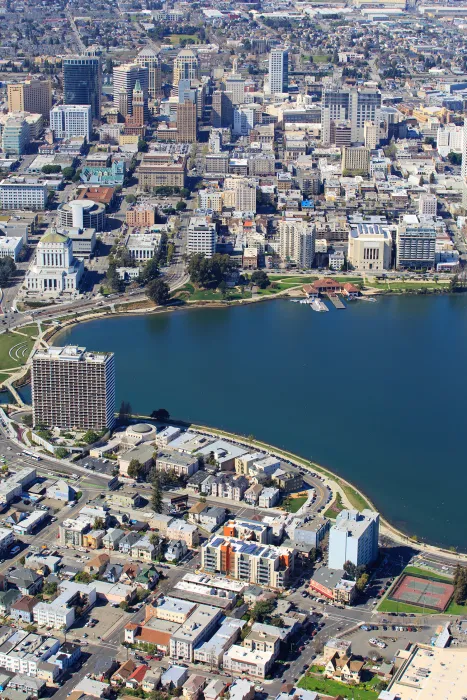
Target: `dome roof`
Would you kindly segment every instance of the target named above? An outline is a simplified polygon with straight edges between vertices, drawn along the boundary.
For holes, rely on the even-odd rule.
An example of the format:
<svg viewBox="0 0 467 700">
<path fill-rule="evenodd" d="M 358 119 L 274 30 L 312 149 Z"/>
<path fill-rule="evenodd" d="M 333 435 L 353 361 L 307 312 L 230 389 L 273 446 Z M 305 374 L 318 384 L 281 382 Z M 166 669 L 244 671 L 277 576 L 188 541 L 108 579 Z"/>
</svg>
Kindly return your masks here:
<svg viewBox="0 0 467 700">
<path fill-rule="evenodd" d="M 151 432 L 154 428 L 152 425 L 144 423 L 139 423 L 129 427 L 129 428 L 132 432 L 141 433 L 147 433 Z"/>
<path fill-rule="evenodd" d="M 68 237 L 64 234 L 60 233 L 54 228 L 49 228 L 46 232 L 41 238 L 41 242 L 48 243 L 62 243 L 67 241 Z"/>
</svg>

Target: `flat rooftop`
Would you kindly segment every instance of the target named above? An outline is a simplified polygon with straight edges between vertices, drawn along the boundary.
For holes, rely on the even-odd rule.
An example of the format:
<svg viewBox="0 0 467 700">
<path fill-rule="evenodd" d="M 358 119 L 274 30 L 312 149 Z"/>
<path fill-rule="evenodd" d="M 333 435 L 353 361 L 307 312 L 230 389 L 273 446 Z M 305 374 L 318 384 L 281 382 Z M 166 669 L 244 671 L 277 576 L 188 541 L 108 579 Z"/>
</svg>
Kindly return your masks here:
<svg viewBox="0 0 467 700">
<path fill-rule="evenodd" d="M 97 363 L 103 363 L 114 353 L 87 352 L 85 347 L 81 347 L 68 345 L 69 346 L 51 346 L 46 349 L 37 350 L 34 354 L 33 359 L 42 359 L 68 361 L 81 361 Z"/>
<path fill-rule="evenodd" d="M 416 645 L 407 652 L 399 652 L 399 658 L 406 656 L 406 661 L 396 675 L 386 691 L 379 696 L 383 700 L 429 700 L 447 698 L 451 700 L 463 700 L 466 695 L 467 650 L 459 648 L 447 648 L 443 649 L 421 645 Z"/>
</svg>

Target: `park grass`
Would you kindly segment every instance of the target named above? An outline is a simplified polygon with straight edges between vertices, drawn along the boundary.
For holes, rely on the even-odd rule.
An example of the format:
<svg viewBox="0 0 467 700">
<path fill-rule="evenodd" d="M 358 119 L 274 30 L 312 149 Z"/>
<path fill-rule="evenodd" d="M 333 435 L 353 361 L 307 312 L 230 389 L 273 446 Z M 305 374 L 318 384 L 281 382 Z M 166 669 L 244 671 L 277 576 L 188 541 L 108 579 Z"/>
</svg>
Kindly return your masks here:
<svg viewBox="0 0 467 700">
<path fill-rule="evenodd" d="M 401 575 L 406 574 L 408 575 L 419 576 L 426 578 L 428 577 L 430 580 L 444 582 L 448 583 L 452 583 L 452 577 L 445 575 L 438 574 L 427 569 L 411 566 L 407 566 L 403 571 Z"/>
<path fill-rule="evenodd" d="M 2 384 L 11 376 L 8 374 L 4 373 L 0 373 L 0 384 Z"/>
<path fill-rule="evenodd" d="M 173 34 L 168 37 L 172 45 L 176 45 L 180 43 L 183 39 L 187 41 L 191 39 L 196 43 L 194 44 L 198 44 L 201 42 L 200 41 L 196 34 Z"/>
<path fill-rule="evenodd" d="M 422 615 L 435 614 L 439 614 L 439 611 L 409 604 L 392 600 L 385 598 L 378 607 L 378 612 L 413 613 Z"/>
<path fill-rule="evenodd" d="M 311 57 L 313 61 L 313 63 L 325 63 L 329 62 L 331 57 L 329 55 L 321 54 L 316 54 Z"/>
<path fill-rule="evenodd" d="M 457 604 L 453 601 L 451 601 L 451 602 L 445 611 L 445 614 L 454 615 L 459 615 L 466 616 L 467 614 L 467 605 L 461 605 Z"/>
<path fill-rule="evenodd" d="M 307 501 L 307 496 L 302 496 L 294 498 L 289 498 L 285 499 L 282 505 L 288 512 L 292 513 L 296 513 L 303 505 Z"/>
<path fill-rule="evenodd" d="M 0 370 L 22 366 L 26 361 L 34 345 L 34 341 L 30 338 L 26 338 L 15 333 L 6 332 L 0 335 Z M 21 344 L 26 347 L 24 354 L 20 354 L 18 359 L 10 356 L 10 352 L 14 347 Z"/>
<path fill-rule="evenodd" d="M 336 493 L 336 497 L 328 509 L 325 511 L 324 516 L 330 519 L 335 519 L 338 514 L 345 508 L 342 502 L 342 498 L 340 493 Z"/>
<path fill-rule="evenodd" d="M 37 324 L 33 324 L 31 325 L 18 328 L 18 332 L 26 335 L 30 337 L 37 337 L 39 336 L 39 332 Z"/>
<path fill-rule="evenodd" d="M 371 509 L 371 507 L 367 500 L 358 492 L 352 487 L 341 481 L 340 479 L 335 479 L 340 486 L 344 492 L 353 507 L 359 511 L 366 509 Z"/>
<path fill-rule="evenodd" d="M 376 700 L 379 693 L 369 688 L 369 684 L 357 686 L 350 686 L 335 680 L 312 676 L 307 675 L 299 681 L 298 686 L 305 689 L 329 696 L 336 697 L 334 696 L 350 697 L 349 692 L 354 700 Z"/>
<path fill-rule="evenodd" d="M 438 280 L 438 282 L 434 282 L 433 280 L 428 280 L 424 281 L 412 281 L 396 282 L 386 281 L 382 282 L 378 281 L 367 281 L 367 287 L 390 291 L 405 291 L 440 290 L 444 291 L 449 287 L 450 281 L 448 280 Z"/>
<path fill-rule="evenodd" d="M 215 290 L 205 290 L 199 289 L 192 293 L 189 298 L 190 301 L 232 301 L 251 298 L 251 293 L 245 291 L 243 297 L 240 291 L 228 290 L 223 297 L 222 293 Z"/>
</svg>

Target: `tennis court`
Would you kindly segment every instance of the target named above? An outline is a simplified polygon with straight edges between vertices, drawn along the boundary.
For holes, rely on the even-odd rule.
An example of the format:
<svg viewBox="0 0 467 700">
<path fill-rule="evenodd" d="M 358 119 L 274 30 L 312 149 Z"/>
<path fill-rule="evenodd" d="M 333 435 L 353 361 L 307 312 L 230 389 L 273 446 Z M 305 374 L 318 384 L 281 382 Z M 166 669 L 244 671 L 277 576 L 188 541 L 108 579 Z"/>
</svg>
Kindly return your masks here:
<svg viewBox="0 0 467 700">
<path fill-rule="evenodd" d="M 451 599 L 454 591 L 454 586 L 449 583 L 434 581 L 430 579 L 407 574 L 402 576 L 388 597 L 391 600 L 397 601 L 421 607 L 432 609 L 440 612 L 444 611 Z"/>
</svg>

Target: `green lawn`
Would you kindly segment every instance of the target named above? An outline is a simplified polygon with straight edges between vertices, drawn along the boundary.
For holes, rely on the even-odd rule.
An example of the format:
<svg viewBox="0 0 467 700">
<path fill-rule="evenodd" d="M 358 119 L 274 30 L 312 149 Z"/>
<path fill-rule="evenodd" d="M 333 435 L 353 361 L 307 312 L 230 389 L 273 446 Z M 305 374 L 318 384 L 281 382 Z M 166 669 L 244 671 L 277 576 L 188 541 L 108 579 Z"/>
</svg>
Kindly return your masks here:
<svg viewBox="0 0 467 700">
<path fill-rule="evenodd" d="M 38 337 L 39 333 L 38 327 L 36 323 L 31 325 L 22 327 L 18 329 L 19 332 L 29 336 L 30 337 Z"/>
<path fill-rule="evenodd" d="M 337 493 L 336 497 L 329 508 L 325 511 L 324 516 L 331 519 L 335 519 L 338 514 L 344 509 L 344 507 L 340 493 Z"/>
<path fill-rule="evenodd" d="M 417 576 L 428 577 L 435 581 L 448 582 L 452 582 L 452 577 L 445 575 L 441 575 L 430 571 L 430 570 L 422 568 L 411 566 L 407 566 L 402 573 Z"/>
<path fill-rule="evenodd" d="M 0 373 L 0 384 L 2 384 L 8 379 L 10 375 L 5 373 Z"/>
<path fill-rule="evenodd" d="M 251 293 L 245 292 L 243 298 L 241 293 L 237 291 L 231 290 L 227 291 L 226 295 L 223 297 L 221 293 L 215 290 L 196 290 L 190 295 L 189 299 L 192 301 L 227 301 L 251 298 Z"/>
<path fill-rule="evenodd" d="M 191 39 L 192 40 L 197 44 L 201 42 L 200 41 L 196 34 L 173 34 L 168 37 L 167 37 L 172 45 L 176 45 L 180 43 L 183 39 L 187 41 Z"/>
<path fill-rule="evenodd" d="M 430 609 L 408 604 L 401 602 L 390 600 L 386 598 L 382 602 L 378 607 L 378 612 L 412 613 L 425 615 L 432 614 L 436 614 L 437 611 Z"/>
<path fill-rule="evenodd" d="M 452 601 L 449 605 L 445 611 L 445 614 L 454 615 L 461 615 L 466 616 L 467 614 L 467 605 L 459 605 Z"/>
<path fill-rule="evenodd" d="M 298 686 L 303 688 L 330 696 L 336 696 L 340 695 L 346 698 L 352 697 L 355 700 L 376 700 L 379 693 L 364 686 L 351 686 L 329 679 L 321 678 L 310 676 L 306 676 L 299 681 Z"/>
<path fill-rule="evenodd" d="M 371 509 L 370 505 L 363 496 L 362 496 L 352 487 L 339 480 L 337 480 L 353 507 L 358 510 L 361 511 L 365 509 Z"/>
<path fill-rule="evenodd" d="M 311 57 L 314 63 L 325 63 L 329 62 L 330 58 L 330 56 L 329 55 L 317 54 L 318 55 L 314 55 Z"/>
<path fill-rule="evenodd" d="M 33 347 L 34 341 L 14 333 L 7 332 L 0 335 L 0 370 L 15 367 L 19 367 L 25 363 Z"/>
<path fill-rule="evenodd" d="M 292 513 L 296 513 L 303 505 L 307 499 L 306 495 L 302 497 L 292 498 L 285 499 L 282 505 L 288 512 Z"/>
<path fill-rule="evenodd" d="M 414 291 L 426 289 L 427 290 L 432 290 L 436 289 L 441 290 L 445 290 L 449 285 L 449 280 L 439 280 L 437 283 L 432 280 L 428 280 L 426 281 L 402 281 L 398 282 L 382 281 L 367 281 L 367 287 L 391 291 Z"/>
</svg>

